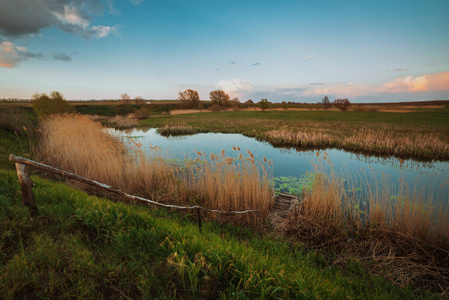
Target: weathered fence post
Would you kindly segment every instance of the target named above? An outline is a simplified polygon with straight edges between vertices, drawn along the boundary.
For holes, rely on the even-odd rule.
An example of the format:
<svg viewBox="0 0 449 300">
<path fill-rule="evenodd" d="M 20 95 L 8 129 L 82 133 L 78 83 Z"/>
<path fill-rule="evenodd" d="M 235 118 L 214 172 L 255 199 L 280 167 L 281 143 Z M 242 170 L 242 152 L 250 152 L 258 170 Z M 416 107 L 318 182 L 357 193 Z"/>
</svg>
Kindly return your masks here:
<svg viewBox="0 0 449 300">
<path fill-rule="evenodd" d="M 25 205 L 30 210 L 31 216 L 34 216 L 38 214 L 38 211 L 34 196 L 32 190 L 33 183 L 32 183 L 30 175 L 29 175 L 27 167 L 23 164 L 17 163 L 15 163 L 17 173 L 21 186 L 23 201 L 23 205 Z"/>
<path fill-rule="evenodd" d="M 199 232 L 202 233 L 202 228 L 201 230 L 202 225 L 201 214 L 201 208 L 199 207 L 197 207 L 197 214 L 198 222 Z"/>
<path fill-rule="evenodd" d="M 260 212 L 257 210 L 235 211 L 223 211 L 205 208 L 198 206 L 184 207 L 173 205 L 160 203 L 152 200 L 141 197 L 128 194 L 111 186 L 68 172 L 37 162 L 18 156 L 10 154 L 9 159 L 10 161 L 15 163 L 22 191 L 23 199 L 23 204 L 29 208 L 32 216 L 38 215 L 38 210 L 32 191 L 33 184 L 29 174 L 27 171 L 27 166 L 36 168 L 85 183 L 90 185 L 119 195 L 127 199 L 142 201 L 150 204 L 168 208 L 183 209 L 188 210 L 192 212 L 197 211 L 198 224 L 200 233 L 202 229 L 201 210 L 204 210 L 209 212 L 229 214 L 244 214 L 254 212 Z"/>
</svg>

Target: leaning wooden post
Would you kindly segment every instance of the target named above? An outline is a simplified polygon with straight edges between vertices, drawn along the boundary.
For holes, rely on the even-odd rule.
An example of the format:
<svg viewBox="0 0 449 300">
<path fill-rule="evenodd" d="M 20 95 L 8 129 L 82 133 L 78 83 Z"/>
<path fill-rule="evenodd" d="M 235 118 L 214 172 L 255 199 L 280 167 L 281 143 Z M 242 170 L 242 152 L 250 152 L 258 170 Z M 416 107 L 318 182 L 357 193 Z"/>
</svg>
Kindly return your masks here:
<svg viewBox="0 0 449 300">
<path fill-rule="evenodd" d="M 201 208 L 199 207 L 197 207 L 197 214 L 198 222 L 199 232 L 202 233 L 202 228 L 201 230 L 202 225 L 201 216 Z"/>
<path fill-rule="evenodd" d="M 31 178 L 28 172 L 26 165 L 18 163 L 15 163 L 16 168 L 18 176 L 21 186 L 23 201 L 23 205 L 25 205 L 30 210 L 31 216 L 34 216 L 38 214 L 38 211 L 34 196 L 32 191 L 32 187 L 33 183 L 32 184 Z"/>
</svg>

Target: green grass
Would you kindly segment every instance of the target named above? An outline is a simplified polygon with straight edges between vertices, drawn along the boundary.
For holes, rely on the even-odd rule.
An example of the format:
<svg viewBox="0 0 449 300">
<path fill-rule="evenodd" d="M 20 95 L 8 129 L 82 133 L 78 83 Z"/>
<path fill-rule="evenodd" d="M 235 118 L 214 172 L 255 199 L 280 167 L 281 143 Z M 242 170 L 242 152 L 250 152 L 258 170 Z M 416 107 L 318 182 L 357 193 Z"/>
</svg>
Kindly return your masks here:
<svg viewBox="0 0 449 300">
<path fill-rule="evenodd" d="M 139 125 L 145 127 L 162 127 L 169 123 L 184 122 L 200 132 L 213 132 L 238 133 L 268 141 L 278 146 L 297 147 L 297 141 L 284 141 L 279 144 L 271 138 L 267 133 L 274 130 L 279 131 L 287 127 L 290 131 L 312 132 L 325 132 L 332 140 L 320 147 L 340 147 L 346 150 L 379 154 L 397 155 L 404 158 L 427 159 L 435 158 L 442 159 L 448 159 L 449 153 L 445 152 L 439 153 L 434 153 L 429 149 L 418 151 L 408 149 L 384 148 L 376 149 L 362 143 L 351 145 L 343 142 L 344 138 L 354 136 L 365 130 L 379 131 L 400 137 L 404 136 L 413 137 L 419 135 L 436 135 L 444 143 L 449 143 L 449 109 L 423 109 L 419 111 L 406 113 L 386 112 L 375 112 L 351 111 L 347 112 L 333 111 L 245 111 L 188 114 L 182 115 L 153 116 L 148 119 L 140 121 Z"/>
<path fill-rule="evenodd" d="M 28 158 L 32 156 L 32 150 L 36 142 L 34 137 L 29 136 L 27 132 L 20 134 L 16 134 L 8 130 L 0 128 L 0 169 L 15 170 L 15 166 L 9 160 L 9 155 L 13 154 L 26 157 Z"/>
<path fill-rule="evenodd" d="M 255 129 L 259 131 L 266 131 L 278 127 L 286 125 L 293 128 L 298 126 L 298 123 L 307 122 L 316 122 L 325 128 L 332 127 L 336 124 L 342 125 L 344 130 L 352 126 L 384 124 L 393 125 L 399 125 L 428 126 L 443 130 L 447 134 L 449 130 L 449 124 L 447 120 L 449 116 L 449 108 L 435 110 L 425 110 L 417 112 L 404 113 L 386 112 L 358 112 L 352 111 L 348 112 L 332 111 L 268 111 L 264 112 L 258 111 L 216 112 L 214 113 L 192 114 L 180 115 L 158 116 L 141 121 L 141 125 L 153 127 L 157 127 L 165 125 L 167 121 L 174 122 L 185 122 L 192 126 L 199 127 L 208 131 L 232 131 L 249 132 Z"/>
<path fill-rule="evenodd" d="M 76 112 L 83 114 L 98 115 L 103 116 L 110 117 L 114 116 L 118 114 L 128 114 L 134 112 L 140 108 L 134 104 L 130 104 L 125 107 L 121 107 L 119 103 L 111 104 L 80 104 L 78 103 L 74 105 Z M 157 115 L 174 109 L 178 109 L 178 104 L 174 103 L 160 103 L 156 104 L 145 104 L 144 107 L 150 111 L 152 115 Z"/>
<path fill-rule="evenodd" d="M 76 112 L 83 114 L 88 114 L 106 116 L 113 116 L 117 114 L 116 105 L 96 105 L 92 104 L 88 105 L 83 105 L 77 104 L 75 105 L 74 105 Z"/>
<path fill-rule="evenodd" d="M 38 217 L 30 218 L 28 211 L 21 203 L 20 187 L 15 172 L 0 170 L 0 289 L 2 298 L 61 298 L 65 297 L 100 298 L 142 297 L 147 298 L 237 298 L 369 298 L 399 299 L 413 297 L 412 291 L 394 286 L 382 278 L 365 274 L 357 263 L 351 264 L 343 271 L 329 265 L 321 254 L 309 251 L 272 235 L 263 237 L 249 229 L 213 223 L 204 223 L 202 235 L 198 230 L 197 226 L 189 217 L 141 206 L 137 207 L 90 196 L 59 183 L 33 177 L 36 186 L 34 190 L 40 213 Z"/>
</svg>

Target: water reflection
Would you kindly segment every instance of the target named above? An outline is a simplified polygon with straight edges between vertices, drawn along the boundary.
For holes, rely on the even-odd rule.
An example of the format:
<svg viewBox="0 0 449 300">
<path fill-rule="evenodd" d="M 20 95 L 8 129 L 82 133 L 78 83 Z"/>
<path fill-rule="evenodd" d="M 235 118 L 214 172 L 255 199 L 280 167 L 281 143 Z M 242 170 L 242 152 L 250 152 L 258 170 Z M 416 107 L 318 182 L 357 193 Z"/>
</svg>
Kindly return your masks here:
<svg viewBox="0 0 449 300">
<path fill-rule="evenodd" d="M 363 186 L 364 182 L 377 183 L 388 179 L 393 194 L 398 193 L 406 185 L 410 194 L 419 189 L 422 193 L 428 194 L 444 204 L 448 204 L 449 194 L 449 163 L 436 161 L 432 162 L 420 162 L 412 160 L 404 160 L 396 158 L 382 158 L 352 153 L 336 149 L 297 151 L 293 149 L 283 148 L 276 148 L 265 142 L 260 141 L 237 134 L 205 133 L 179 137 L 164 137 L 156 133 L 156 129 L 135 129 L 125 132 L 117 132 L 120 136 L 132 137 L 140 142 L 146 150 L 150 152 L 150 145 L 159 147 L 164 151 L 169 151 L 171 155 L 175 155 L 182 159 L 186 156 L 196 158 L 196 151 L 204 151 L 208 157 L 212 153 L 216 154 L 223 150 L 233 155 L 232 146 L 240 147 L 243 154 L 249 149 L 254 155 L 256 160 L 261 160 L 265 157 L 273 161 L 273 173 L 275 188 L 284 192 L 298 192 L 308 185 L 310 174 L 323 167 L 328 173 L 330 168 L 338 175 L 344 178 L 349 191 L 360 194 L 364 192 Z M 322 159 L 326 152 L 329 159 Z"/>
</svg>

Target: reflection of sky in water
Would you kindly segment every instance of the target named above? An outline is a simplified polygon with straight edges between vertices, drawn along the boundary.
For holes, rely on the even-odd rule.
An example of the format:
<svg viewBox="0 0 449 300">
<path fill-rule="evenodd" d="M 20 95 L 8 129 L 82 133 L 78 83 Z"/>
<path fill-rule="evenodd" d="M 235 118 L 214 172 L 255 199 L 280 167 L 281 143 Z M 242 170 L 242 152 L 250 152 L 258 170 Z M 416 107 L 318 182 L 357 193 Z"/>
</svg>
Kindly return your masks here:
<svg viewBox="0 0 449 300">
<path fill-rule="evenodd" d="M 250 150 L 259 161 L 265 157 L 272 160 L 274 165 L 273 177 L 285 176 L 303 177 L 306 172 L 314 171 L 314 164 L 319 164 L 321 158 L 321 163 L 325 168 L 328 163 L 322 159 L 324 151 L 328 154 L 336 173 L 345 175 L 345 178 L 349 174 L 357 178 L 364 178 L 366 173 L 369 179 L 375 178 L 379 181 L 383 174 L 388 176 L 392 184 L 398 184 L 400 178 L 408 183 L 410 189 L 418 188 L 433 192 L 433 196 L 438 198 L 447 203 L 449 196 L 449 162 L 418 162 L 411 160 L 402 161 L 394 158 L 385 159 L 376 157 L 350 153 L 341 150 L 331 149 L 316 151 L 302 151 L 290 150 L 283 148 L 275 148 L 267 143 L 263 142 L 237 134 L 227 134 L 215 133 L 199 134 L 187 136 L 166 138 L 157 134 L 155 128 L 145 131 L 136 129 L 125 134 L 139 138 L 135 139 L 148 149 L 150 145 L 160 147 L 163 151 L 168 150 L 171 155 L 178 155 L 196 157 L 195 151 L 204 151 L 208 157 L 210 153 L 218 154 L 223 148 L 228 156 L 237 156 L 237 152 L 233 151 L 232 146 L 240 147 L 242 153 L 246 156 L 246 150 Z M 321 153 L 319 157 L 315 156 L 317 152 Z"/>
</svg>

